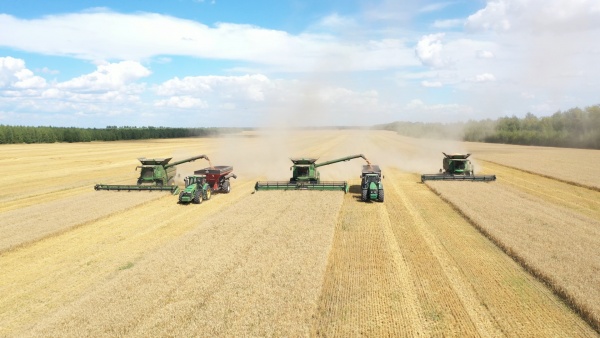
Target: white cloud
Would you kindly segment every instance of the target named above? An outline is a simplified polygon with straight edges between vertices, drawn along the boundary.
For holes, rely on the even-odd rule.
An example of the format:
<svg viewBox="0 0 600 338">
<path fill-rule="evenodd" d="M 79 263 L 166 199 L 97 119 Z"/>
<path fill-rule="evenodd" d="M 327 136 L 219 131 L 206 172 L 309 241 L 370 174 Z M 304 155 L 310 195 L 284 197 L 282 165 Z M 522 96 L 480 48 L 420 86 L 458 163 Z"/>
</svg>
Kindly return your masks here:
<svg viewBox="0 0 600 338">
<path fill-rule="evenodd" d="M 430 4 L 423 7 L 419 9 L 419 12 L 429 12 L 438 11 L 443 9 L 455 3 L 453 2 L 438 2 L 436 3 Z"/>
<path fill-rule="evenodd" d="M 120 14 L 102 8 L 86 12 L 48 16 L 37 19 L 21 19 L 0 13 L 0 29 L 12 32 L 0 35 L 0 46 L 41 54 L 67 56 L 88 60 L 127 60 L 140 61 L 172 55 L 249 62 L 288 72 L 315 71 L 335 71 L 385 69 L 413 64 L 410 47 L 404 44 L 398 44 L 392 48 L 378 49 L 374 39 L 356 40 L 354 34 L 351 40 L 325 33 L 318 34 L 302 33 L 294 35 L 281 30 L 268 29 L 246 24 L 218 23 L 213 27 L 194 21 L 153 13 Z M 339 27 L 353 24 L 353 19 L 334 14 L 322 19 L 321 24 L 330 27 Z M 328 62 L 336 59 L 340 62 Z"/>
<path fill-rule="evenodd" d="M 254 75 L 232 76 L 206 76 L 186 77 L 182 79 L 176 78 L 166 81 L 156 88 L 156 94 L 163 96 L 183 94 L 198 96 L 202 96 L 206 94 L 223 98 L 230 98 L 235 97 L 238 99 L 244 99 L 252 101 L 265 101 L 265 96 L 264 91 L 273 84 L 265 75 L 259 74 Z"/>
<path fill-rule="evenodd" d="M 415 50 L 415 53 L 423 65 L 434 68 L 440 68 L 446 66 L 446 61 L 443 59 L 442 54 L 443 47 L 442 43 L 442 39 L 445 34 L 443 33 L 437 33 L 424 36 L 420 39 Z"/>
<path fill-rule="evenodd" d="M 600 3 L 596 0 L 488 0 L 486 7 L 469 16 L 466 23 L 466 28 L 472 31 L 490 31 L 503 32 L 512 31 L 525 32 L 537 34 L 544 33 L 561 34 L 574 31 L 581 31 L 600 28 Z"/>
<path fill-rule="evenodd" d="M 422 81 L 421 84 L 423 87 L 427 87 L 431 88 L 442 87 L 442 83 L 439 81 L 430 81 L 424 80 L 426 81 Z"/>
<path fill-rule="evenodd" d="M 34 75 L 32 71 L 26 68 L 24 60 L 11 57 L 0 57 L 0 90 L 4 89 L 23 90 L 43 88 L 47 86 L 46 80 L 44 78 Z"/>
<path fill-rule="evenodd" d="M 480 59 L 489 59 L 494 58 L 494 53 L 490 51 L 484 50 L 478 50 L 476 53 L 476 57 Z"/>
<path fill-rule="evenodd" d="M 204 101 L 200 99 L 187 96 L 174 96 L 167 99 L 160 100 L 156 101 L 154 105 L 157 107 L 172 107 L 186 109 L 197 108 L 201 109 L 208 108 L 208 104 Z"/>
<path fill-rule="evenodd" d="M 464 20 L 460 19 L 445 19 L 443 20 L 435 20 L 432 26 L 433 28 L 442 29 L 446 29 L 458 27 L 462 26 L 464 24 Z"/>
<path fill-rule="evenodd" d="M 139 79 L 149 76 L 152 72 L 139 63 L 134 61 L 123 61 L 116 63 L 107 63 L 99 64 L 96 71 L 58 84 L 58 88 L 68 90 L 89 91 L 119 90 L 131 83 Z"/>
<path fill-rule="evenodd" d="M 465 79 L 469 82 L 475 82 L 479 83 L 484 82 L 492 82 L 496 81 L 496 79 L 494 75 L 490 73 L 482 73 L 470 78 Z"/>
</svg>

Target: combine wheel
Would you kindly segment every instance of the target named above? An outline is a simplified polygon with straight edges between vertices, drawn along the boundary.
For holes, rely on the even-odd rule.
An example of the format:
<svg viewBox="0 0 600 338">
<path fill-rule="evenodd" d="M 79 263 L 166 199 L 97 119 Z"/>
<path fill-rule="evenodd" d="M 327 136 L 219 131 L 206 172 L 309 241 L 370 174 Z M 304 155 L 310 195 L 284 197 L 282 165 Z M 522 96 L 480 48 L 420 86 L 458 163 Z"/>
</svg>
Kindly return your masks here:
<svg viewBox="0 0 600 338">
<path fill-rule="evenodd" d="M 231 190 L 230 184 L 229 180 L 225 180 L 222 185 L 221 190 L 221 191 L 225 193 L 229 193 Z"/>
<path fill-rule="evenodd" d="M 142 184 L 142 180 L 140 179 L 138 179 L 137 184 L 137 185 L 141 185 Z"/>
<path fill-rule="evenodd" d="M 368 189 L 363 189 L 362 191 L 361 200 L 366 202 L 368 199 Z"/>
<path fill-rule="evenodd" d="M 194 195 L 193 202 L 193 203 L 198 204 L 202 203 L 202 194 L 200 190 L 196 190 Z"/>
<path fill-rule="evenodd" d="M 378 200 L 379 202 L 383 202 L 384 200 L 384 190 L 382 189 L 381 188 L 378 192 Z"/>
</svg>

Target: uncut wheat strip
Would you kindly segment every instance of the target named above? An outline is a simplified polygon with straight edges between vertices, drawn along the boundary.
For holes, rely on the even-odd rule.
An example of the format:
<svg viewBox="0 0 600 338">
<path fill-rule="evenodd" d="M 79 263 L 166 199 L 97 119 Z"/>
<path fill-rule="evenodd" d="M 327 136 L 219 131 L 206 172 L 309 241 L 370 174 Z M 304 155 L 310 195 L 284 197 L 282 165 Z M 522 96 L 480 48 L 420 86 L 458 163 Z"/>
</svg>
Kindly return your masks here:
<svg viewBox="0 0 600 338">
<path fill-rule="evenodd" d="M 126 210 L 159 198 L 165 197 L 167 193 L 129 192 L 90 192 L 83 194 L 39 204 L 6 212 L 0 213 L 2 220 L 0 224 L 0 231 L 2 235 L 0 239 L 0 253 L 35 242 L 46 237 L 58 234 L 86 223 L 92 222 L 112 214 Z"/>
<path fill-rule="evenodd" d="M 465 147 L 472 151 L 475 157 L 516 168 L 530 172 L 542 174 L 548 177 L 554 177 L 569 182 L 574 182 L 583 186 L 593 187 L 596 190 L 600 189 L 600 154 L 600 150 L 544 147 L 490 144 L 465 142 Z"/>
<path fill-rule="evenodd" d="M 108 334 L 137 336 L 160 335 L 193 335 L 201 333 L 209 335 L 304 335 L 310 329 L 310 322 L 320 290 L 335 223 L 343 195 L 338 192 L 258 192 L 225 209 L 212 219 L 200 220 L 194 231 L 142 261 L 110 282 L 40 323 L 28 333 L 33 336 L 78 335 L 95 336 Z"/>
<path fill-rule="evenodd" d="M 493 243 L 483 236 L 457 212 L 431 192 L 423 191 L 424 185 L 416 183 L 419 179 L 418 175 L 402 174 L 398 176 L 392 171 L 394 179 L 394 188 L 398 187 L 402 193 L 410 197 L 407 201 L 413 211 L 425 226 L 420 226 L 419 230 L 440 262 L 453 288 L 459 297 L 481 336 L 485 337 L 503 334 L 514 335 L 525 335 L 560 336 L 568 333 L 573 336 L 586 336 L 593 335 L 592 329 L 582 320 L 573 313 L 545 287 L 508 257 Z M 398 237 L 406 237 L 405 231 L 397 231 Z"/>
<path fill-rule="evenodd" d="M 551 205 L 535 197 L 504 186 L 492 184 L 476 184 L 461 182 L 428 182 L 427 184 L 447 200 L 458 208 L 484 232 L 514 258 L 519 261 L 537 276 L 549 284 L 553 290 L 563 297 L 581 313 L 597 329 L 600 322 L 600 276 L 597 272 L 600 268 L 600 227 L 599 222 L 562 207 Z"/>
<path fill-rule="evenodd" d="M 545 177 L 535 174 L 528 173 L 518 169 L 514 169 L 501 165 L 485 162 L 488 171 L 496 174 L 498 182 L 509 185 L 514 188 L 542 199 L 547 202 L 570 209 L 577 213 L 585 215 L 600 222 L 600 192 L 566 183 L 555 179 Z"/>
<path fill-rule="evenodd" d="M 361 334 L 371 336 L 416 336 L 422 333 L 417 307 L 409 282 L 404 278 L 407 274 L 402 257 L 397 257 L 397 244 L 387 242 L 391 238 L 387 236 L 384 227 L 389 227 L 389 219 L 384 205 L 377 203 L 362 203 L 357 201 L 358 194 L 346 194 L 336 227 L 334 239 L 317 312 L 313 321 L 312 335 L 330 337 L 334 336 L 345 337 Z"/>
<path fill-rule="evenodd" d="M 57 236 L 50 237 L 23 248 L 5 253 L 0 257 L 0 295 L 0 336 L 13 336 L 39 321 L 43 318 L 74 301 L 128 269 L 149 254 L 195 227 L 198 223 L 190 220 L 208 219 L 223 208 L 248 195 L 254 182 L 248 180 L 236 182 L 231 193 L 224 195 L 215 195 L 207 204 L 197 205 L 178 205 L 171 195 L 76 228 Z"/>
</svg>

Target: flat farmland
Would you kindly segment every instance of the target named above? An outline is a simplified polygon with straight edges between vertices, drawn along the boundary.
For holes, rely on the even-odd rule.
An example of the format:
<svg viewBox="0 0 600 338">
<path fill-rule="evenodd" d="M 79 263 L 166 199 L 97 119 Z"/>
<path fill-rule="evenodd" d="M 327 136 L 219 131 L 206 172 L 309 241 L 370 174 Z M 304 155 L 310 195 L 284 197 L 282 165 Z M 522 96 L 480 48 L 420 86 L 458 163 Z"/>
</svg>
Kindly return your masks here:
<svg viewBox="0 0 600 338">
<path fill-rule="evenodd" d="M 413 139 L 382 131 L 325 131 L 257 132 L 214 138 L 1 146 L 0 209 L 0 336 L 142 336 L 267 336 L 522 337 L 599 337 L 600 326 L 600 195 L 597 178 L 600 174 L 600 151 L 494 145 Z M 233 165 L 237 177 L 229 194 L 218 194 L 199 205 L 181 205 L 169 193 L 93 191 L 94 184 L 135 184 L 137 157 L 172 157 L 174 161 L 201 154 L 209 155 L 213 165 Z M 324 161 L 361 153 L 384 170 L 385 203 L 360 202 L 360 176 L 362 158 L 320 167 L 322 180 L 348 180 L 351 192 L 253 191 L 256 180 L 288 180 L 291 156 L 308 156 Z M 442 152 L 471 152 L 477 172 L 495 173 L 499 180 L 488 183 L 458 182 L 420 182 L 420 173 L 435 173 L 441 166 Z M 208 162 L 199 160 L 178 166 L 177 183 L 197 169 L 208 167 Z"/>
</svg>

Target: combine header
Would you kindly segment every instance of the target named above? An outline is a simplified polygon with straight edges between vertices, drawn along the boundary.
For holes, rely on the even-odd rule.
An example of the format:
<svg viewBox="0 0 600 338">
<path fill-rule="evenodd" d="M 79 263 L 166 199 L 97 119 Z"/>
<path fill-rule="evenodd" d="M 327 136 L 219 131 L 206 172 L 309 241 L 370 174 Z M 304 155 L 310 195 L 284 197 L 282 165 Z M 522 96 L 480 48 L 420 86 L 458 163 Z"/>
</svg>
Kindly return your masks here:
<svg viewBox="0 0 600 338">
<path fill-rule="evenodd" d="M 496 180 L 496 175 L 474 175 L 474 169 L 472 164 L 468 158 L 471 154 L 456 154 L 448 155 L 443 153 L 445 157 L 443 160 L 443 171 L 441 168 L 439 174 L 423 174 L 421 177 L 421 181 L 432 180 L 457 181 L 492 181 Z"/>
<path fill-rule="evenodd" d="M 172 185 L 176 170 L 175 166 L 184 163 L 194 161 L 198 159 L 205 159 L 210 162 L 209 158 L 204 154 L 168 164 L 171 158 L 158 158 L 154 159 L 138 158 L 142 165 L 135 167 L 141 169 L 140 175 L 137 181 L 137 185 L 115 185 L 97 184 L 93 189 L 98 190 L 125 191 L 168 191 L 174 194 L 179 193 L 179 187 L 176 185 Z"/>
<path fill-rule="evenodd" d="M 357 158 L 363 158 L 369 165 L 370 163 L 364 155 L 359 154 L 320 163 L 314 163 L 318 160 L 314 158 L 292 158 L 293 165 L 289 168 L 292 170 L 292 178 L 288 181 L 261 181 L 255 183 L 255 191 L 264 190 L 341 190 L 347 193 L 349 189 L 348 183 L 344 181 L 320 181 L 320 174 L 317 169 L 319 167 L 339 162 L 346 161 Z"/>
</svg>

